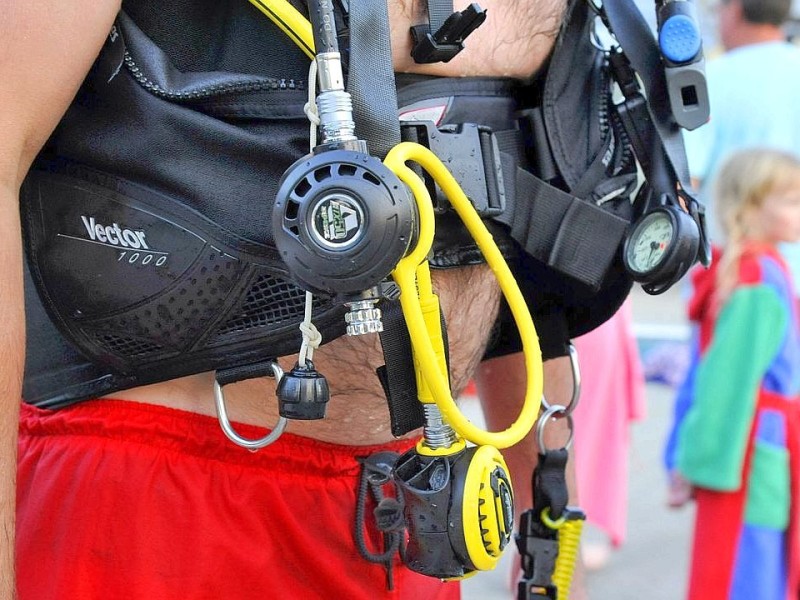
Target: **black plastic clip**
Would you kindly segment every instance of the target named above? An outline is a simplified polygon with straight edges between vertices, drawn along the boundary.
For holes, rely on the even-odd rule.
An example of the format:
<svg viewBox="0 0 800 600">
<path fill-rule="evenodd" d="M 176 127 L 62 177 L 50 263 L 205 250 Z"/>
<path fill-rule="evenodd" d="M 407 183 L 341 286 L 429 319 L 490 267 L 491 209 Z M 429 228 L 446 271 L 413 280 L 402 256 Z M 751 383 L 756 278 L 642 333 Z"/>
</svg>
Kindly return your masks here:
<svg viewBox="0 0 800 600">
<path fill-rule="evenodd" d="M 542 520 L 542 515 L 545 510 L 551 515 L 558 519 L 565 511 L 568 499 L 568 493 L 565 474 L 568 452 L 566 448 L 555 450 L 547 450 L 539 455 L 539 461 L 533 473 L 533 508 L 524 512 L 521 517 L 519 532 L 515 539 L 521 557 L 522 575 L 518 583 L 517 600 L 557 600 L 558 591 L 553 579 L 559 550 L 557 530 L 548 527 Z"/>
<path fill-rule="evenodd" d="M 458 54 L 464 47 L 463 41 L 478 27 L 483 23 L 486 17 L 486 11 L 476 3 L 471 3 L 466 9 L 452 13 L 436 31 L 431 34 L 431 24 L 422 24 L 411 27 L 411 32 L 413 45 L 411 55 L 417 64 L 426 64 L 440 62 L 448 62 Z"/>
<path fill-rule="evenodd" d="M 609 68 L 624 97 L 623 101 L 616 105 L 617 110 L 637 158 L 644 168 L 648 167 L 653 146 L 654 128 L 645 98 L 635 72 L 628 58 L 620 49 L 616 48 L 609 53 Z"/>
<path fill-rule="evenodd" d="M 403 141 L 414 141 L 428 148 L 441 160 L 445 163 L 480 216 L 487 217 L 502 214 L 506 207 L 505 190 L 499 146 L 490 128 L 470 123 L 437 127 L 431 121 L 409 121 L 400 123 Z M 437 213 L 445 212 L 449 207 L 446 197 L 436 186 L 431 176 L 423 171 L 421 174 L 434 201 Z"/>
</svg>

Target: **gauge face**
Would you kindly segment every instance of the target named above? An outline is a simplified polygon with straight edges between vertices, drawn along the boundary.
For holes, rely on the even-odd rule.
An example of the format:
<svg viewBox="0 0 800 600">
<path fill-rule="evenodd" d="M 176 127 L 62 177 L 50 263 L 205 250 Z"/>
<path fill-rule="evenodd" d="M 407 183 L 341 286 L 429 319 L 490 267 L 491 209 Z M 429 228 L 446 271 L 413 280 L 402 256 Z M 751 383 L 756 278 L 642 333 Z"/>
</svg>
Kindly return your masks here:
<svg viewBox="0 0 800 600">
<path fill-rule="evenodd" d="M 632 234 L 628 245 L 626 258 L 630 269 L 639 273 L 647 273 L 656 268 L 664 257 L 672 242 L 674 235 L 674 226 L 668 214 L 660 211 L 647 215 L 636 227 Z"/>
</svg>

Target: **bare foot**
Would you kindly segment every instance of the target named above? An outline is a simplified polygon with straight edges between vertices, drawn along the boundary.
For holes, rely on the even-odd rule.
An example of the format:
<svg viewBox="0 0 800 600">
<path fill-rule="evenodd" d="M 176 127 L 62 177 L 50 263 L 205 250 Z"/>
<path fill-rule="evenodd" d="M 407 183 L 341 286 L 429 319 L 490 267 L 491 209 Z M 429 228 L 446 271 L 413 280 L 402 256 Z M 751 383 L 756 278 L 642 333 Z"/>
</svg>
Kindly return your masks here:
<svg viewBox="0 0 800 600">
<path fill-rule="evenodd" d="M 671 508 L 681 508 L 693 498 L 693 485 L 675 470 L 670 475 L 667 498 L 667 505 Z"/>
<path fill-rule="evenodd" d="M 610 560 L 612 551 L 609 544 L 605 542 L 585 542 L 581 544 L 581 555 L 584 566 L 587 571 L 596 571 L 606 567 Z"/>
</svg>

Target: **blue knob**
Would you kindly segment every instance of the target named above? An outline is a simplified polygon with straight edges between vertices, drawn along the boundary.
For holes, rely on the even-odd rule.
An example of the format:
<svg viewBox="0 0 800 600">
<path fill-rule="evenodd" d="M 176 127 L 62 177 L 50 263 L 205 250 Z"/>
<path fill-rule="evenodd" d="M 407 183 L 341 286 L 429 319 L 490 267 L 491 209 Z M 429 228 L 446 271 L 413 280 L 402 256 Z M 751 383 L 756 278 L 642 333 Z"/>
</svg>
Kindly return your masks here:
<svg viewBox="0 0 800 600">
<path fill-rule="evenodd" d="M 669 60 L 676 63 L 687 63 L 696 57 L 701 48 L 701 36 L 696 23 L 691 17 L 683 14 L 676 14 L 668 18 L 662 25 L 659 35 L 659 45 L 664 56 Z"/>
</svg>

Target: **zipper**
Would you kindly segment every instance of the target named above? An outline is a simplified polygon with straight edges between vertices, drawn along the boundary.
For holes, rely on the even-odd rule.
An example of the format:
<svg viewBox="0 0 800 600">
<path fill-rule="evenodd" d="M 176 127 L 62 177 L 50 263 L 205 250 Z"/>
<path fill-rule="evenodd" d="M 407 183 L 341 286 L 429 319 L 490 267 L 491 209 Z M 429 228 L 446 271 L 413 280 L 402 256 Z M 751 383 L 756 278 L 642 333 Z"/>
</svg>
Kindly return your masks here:
<svg viewBox="0 0 800 600">
<path fill-rule="evenodd" d="M 188 92 L 167 90 L 147 77 L 138 66 L 130 53 L 126 50 L 124 54 L 124 64 L 134 79 L 145 89 L 152 94 L 167 100 L 176 101 L 188 101 L 215 97 L 233 93 L 258 91 L 301 90 L 305 90 L 305 80 L 300 80 L 268 77 L 241 81 L 233 83 L 216 84 Z"/>
<path fill-rule="evenodd" d="M 629 166 L 633 157 L 629 139 L 618 114 L 612 107 L 613 101 L 611 97 L 611 80 L 608 70 L 607 65 L 603 65 L 600 70 L 599 100 L 598 104 L 599 108 L 598 112 L 599 130 L 603 140 L 609 135 L 614 135 L 618 149 L 615 153 L 619 152 L 617 162 L 612 175 L 616 175 Z"/>
</svg>

